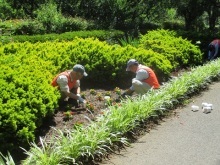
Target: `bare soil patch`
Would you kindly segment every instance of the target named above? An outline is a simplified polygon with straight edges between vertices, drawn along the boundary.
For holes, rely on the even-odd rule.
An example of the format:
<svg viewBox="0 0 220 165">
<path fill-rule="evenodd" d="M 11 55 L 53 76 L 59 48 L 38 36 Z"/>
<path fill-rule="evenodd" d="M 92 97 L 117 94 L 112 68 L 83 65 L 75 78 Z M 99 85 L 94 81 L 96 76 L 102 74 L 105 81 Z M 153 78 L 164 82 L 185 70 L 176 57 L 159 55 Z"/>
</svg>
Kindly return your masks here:
<svg viewBox="0 0 220 165">
<path fill-rule="evenodd" d="M 73 129 L 75 125 L 86 125 L 90 124 L 91 121 L 95 121 L 97 117 L 97 116 L 102 115 L 104 111 L 108 109 L 110 104 L 111 105 L 120 106 L 119 97 L 120 99 L 120 94 L 124 92 L 125 91 L 121 89 L 117 87 L 113 90 L 95 89 L 89 89 L 82 91 L 81 92 L 82 97 L 83 97 L 87 100 L 87 104 L 85 108 L 80 104 L 77 105 L 73 104 L 67 104 L 67 106 L 63 106 L 56 109 L 54 114 L 52 117 L 45 119 L 43 125 L 39 128 L 37 138 L 39 141 L 39 137 L 42 137 L 49 140 L 52 135 L 53 137 L 53 135 L 55 131 L 54 129 L 58 129 L 63 131 Z M 109 97 L 111 99 L 107 100 L 106 101 L 105 97 Z"/>
</svg>

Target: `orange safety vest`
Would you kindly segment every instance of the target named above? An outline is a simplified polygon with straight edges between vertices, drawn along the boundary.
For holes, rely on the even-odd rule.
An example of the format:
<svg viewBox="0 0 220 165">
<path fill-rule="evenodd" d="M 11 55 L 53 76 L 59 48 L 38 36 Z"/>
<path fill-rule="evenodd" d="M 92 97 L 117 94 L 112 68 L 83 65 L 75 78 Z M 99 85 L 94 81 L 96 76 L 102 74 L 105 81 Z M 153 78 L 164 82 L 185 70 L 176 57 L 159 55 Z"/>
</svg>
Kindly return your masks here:
<svg viewBox="0 0 220 165">
<path fill-rule="evenodd" d="M 55 87 L 58 86 L 57 82 L 57 78 L 61 75 L 65 75 L 67 77 L 68 81 L 69 90 L 70 90 L 76 85 L 76 81 L 78 80 L 75 80 L 71 81 L 70 73 L 68 71 L 64 71 L 66 72 L 63 72 L 57 75 L 53 80 L 51 84 L 51 85 Z"/>
<path fill-rule="evenodd" d="M 141 65 L 139 65 L 137 71 L 141 69 L 142 69 L 146 70 L 149 74 L 149 77 L 146 79 L 142 81 L 145 82 L 147 83 L 155 89 L 161 88 L 160 87 L 160 85 L 156 76 L 154 72 L 151 68 Z"/>
</svg>

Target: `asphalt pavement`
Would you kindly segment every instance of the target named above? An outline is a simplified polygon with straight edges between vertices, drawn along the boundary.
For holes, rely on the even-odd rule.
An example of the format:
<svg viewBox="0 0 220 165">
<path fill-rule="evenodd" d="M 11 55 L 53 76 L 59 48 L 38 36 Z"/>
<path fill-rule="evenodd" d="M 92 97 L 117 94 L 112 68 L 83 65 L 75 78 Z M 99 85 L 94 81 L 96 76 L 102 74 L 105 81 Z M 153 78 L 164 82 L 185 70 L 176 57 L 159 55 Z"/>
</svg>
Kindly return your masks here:
<svg viewBox="0 0 220 165">
<path fill-rule="evenodd" d="M 220 165 L 220 82 L 216 82 L 208 86 L 210 87 L 208 90 L 204 91 L 198 96 L 194 97 L 192 101 L 187 105 L 183 107 L 176 110 L 178 114 L 173 117 L 168 118 L 145 135 L 139 138 L 137 142 L 131 144 L 131 146 L 121 151 L 120 155 L 110 155 L 110 159 L 103 162 L 102 165 Z M 201 104 L 205 102 L 209 103 L 213 105 L 213 110 L 207 114 L 203 113 Z M 192 105 L 196 105 L 199 106 L 199 111 L 195 112 L 192 111 Z"/>
</svg>

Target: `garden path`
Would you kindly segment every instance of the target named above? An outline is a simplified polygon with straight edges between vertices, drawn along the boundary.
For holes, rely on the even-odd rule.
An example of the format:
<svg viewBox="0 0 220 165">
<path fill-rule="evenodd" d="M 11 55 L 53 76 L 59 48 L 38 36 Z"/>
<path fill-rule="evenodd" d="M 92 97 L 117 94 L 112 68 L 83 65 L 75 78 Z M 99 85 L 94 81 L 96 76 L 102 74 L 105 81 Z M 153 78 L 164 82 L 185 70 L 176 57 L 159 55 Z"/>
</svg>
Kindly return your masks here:
<svg viewBox="0 0 220 165">
<path fill-rule="evenodd" d="M 136 142 L 131 144 L 131 147 L 127 147 L 126 149 L 121 151 L 120 155 L 110 155 L 108 160 L 103 161 L 100 165 L 134 165 L 132 164 L 141 165 L 220 165 L 220 100 L 219 102 L 220 94 L 220 82 L 217 82 L 210 85 L 208 90 L 203 92 L 198 96 L 195 97 L 189 104 L 184 107 L 175 110 L 176 114 L 175 117 L 170 117 L 165 119 L 165 122 L 162 122 L 148 133 L 139 138 Z M 204 102 L 213 103 L 213 109 L 211 113 L 205 114 L 201 109 L 201 104 Z M 197 105 L 200 107 L 199 111 L 193 113 L 191 106 L 193 105 Z"/>
</svg>

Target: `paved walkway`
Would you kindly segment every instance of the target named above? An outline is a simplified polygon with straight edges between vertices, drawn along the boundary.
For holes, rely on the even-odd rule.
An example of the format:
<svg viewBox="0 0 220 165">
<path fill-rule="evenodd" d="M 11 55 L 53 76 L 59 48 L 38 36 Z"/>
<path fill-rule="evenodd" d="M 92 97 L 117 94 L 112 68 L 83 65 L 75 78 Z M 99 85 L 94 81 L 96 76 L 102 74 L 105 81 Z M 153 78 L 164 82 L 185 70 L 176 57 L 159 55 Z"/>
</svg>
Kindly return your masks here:
<svg viewBox="0 0 220 165">
<path fill-rule="evenodd" d="M 178 114 L 176 117 L 169 118 L 154 129 L 139 139 L 138 142 L 132 144 L 132 145 L 121 152 L 121 155 L 111 155 L 109 160 L 103 162 L 102 165 L 220 165 L 220 82 L 211 84 L 208 91 L 204 91 L 201 95 L 194 98 L 194 102 L 190 102 L 188 105 L 183 108 L 177 110 Z M 211 113 L 207 114 L 203 113 L 201 109 L 201 104 L 204 102 L 213 103 L 213 109 Z M 196 112 L 191 111 L 191 105 L 198 105 L 200 108 L 200 110 Z"/>
</svg>

